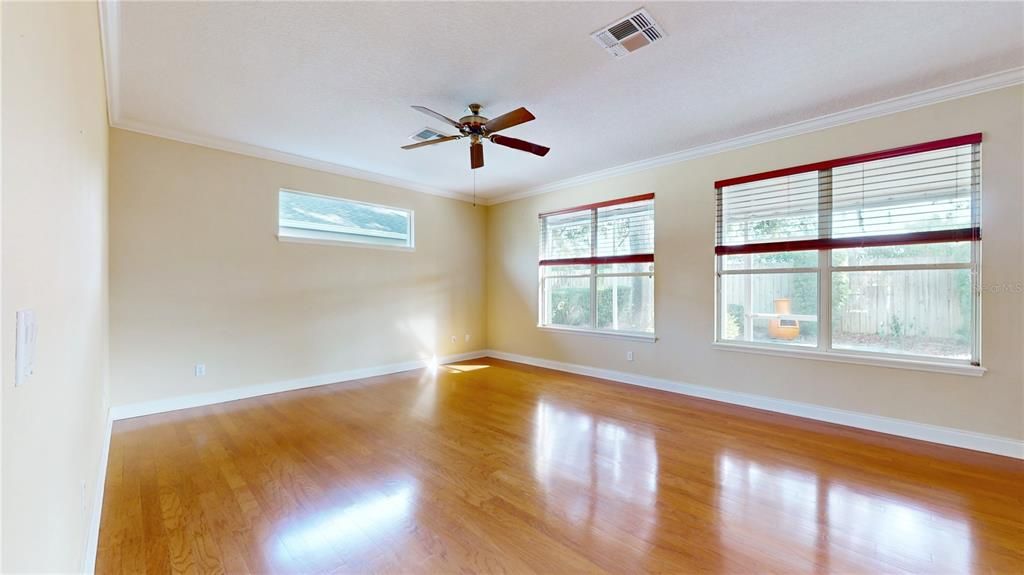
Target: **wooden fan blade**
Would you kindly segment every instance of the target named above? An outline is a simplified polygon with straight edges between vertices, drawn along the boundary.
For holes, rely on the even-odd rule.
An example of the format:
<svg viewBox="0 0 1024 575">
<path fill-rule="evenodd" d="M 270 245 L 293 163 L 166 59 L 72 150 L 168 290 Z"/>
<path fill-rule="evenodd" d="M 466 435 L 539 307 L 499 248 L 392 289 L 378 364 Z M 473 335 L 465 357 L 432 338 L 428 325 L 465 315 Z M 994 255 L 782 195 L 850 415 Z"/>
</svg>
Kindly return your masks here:
<svg viewBox="0 0 1024 575">
<path fill-rule="evenodd" d="M 551 150 L 549 148 L 518 139 L 499 135 L 495 135 L 490 138 L 493 143 L 534 154 L 543 157 Z"/>
<path fill-rule="evenodd" d="M 422 106 L 411 106 L 413 109 L 442 121 L 461 130 L 463 125 L 454 120 L 427 108 Z"/>
<path fill-rule="evenodd" d="M 471 169 L 476 169 L 484 166 L 483 151 L 483 146 L 479 141 L 470 146 Z"/>
<path fill-rule="evenodd" d="M 448 136 L 444 137 L 436 138 L 413 144 L 402 146 L 402 149 L 409 150 L 444 142 L 455 140 L 462 138 L 462 136 Z"/>
<path fill-rule="evenodd" d="M 485 132 L 492 133 L 517 125 L 534 120 L 536 117 L 525 108 L 522 107 L 510 112 L 489 120 L 484 126 Z"/>
</svg>

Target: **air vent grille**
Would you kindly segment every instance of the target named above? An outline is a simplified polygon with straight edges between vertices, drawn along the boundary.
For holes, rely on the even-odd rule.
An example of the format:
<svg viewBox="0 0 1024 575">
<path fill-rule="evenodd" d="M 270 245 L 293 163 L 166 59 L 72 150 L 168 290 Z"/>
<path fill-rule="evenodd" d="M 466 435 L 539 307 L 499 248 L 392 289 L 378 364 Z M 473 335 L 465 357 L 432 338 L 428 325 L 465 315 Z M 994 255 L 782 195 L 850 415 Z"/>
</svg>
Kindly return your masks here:
<svg viewBox="0 0 1024 575">
<path fill-rule="evenodd" d="M 661 38 L 661 35 L 656 28 L 652 27 L 643 30 L 644 35 L 652 42 L 657 40 Z"/>
<path fill-rule="evenodd" d="M 608 32 L 618 40 L 621 40 L 635 33 L 639 30 L 630 20 L 625 20 L 609 28 Z"/>
<path fill-rule="evenodd" d="M 641 9 L 608 26 L 591 34 L 592 38 L 607 51 L 618 59 L 639 49 L 663 38 L 664 32 L 650 14 L 645 9 Z"/>
<path fill-rule="evenodd" d="M 633 22 L 641 29 L 648 28 L 654 25 L 641 13 L 634 16 L 630 19 Z"/>
<path fill-rule="evenodd" d="M 426 127 L 420 131 L 410 136 L 410 139 L 419 142 L 446 136 L 448 135 L 432 128 Z"/>
</svg>

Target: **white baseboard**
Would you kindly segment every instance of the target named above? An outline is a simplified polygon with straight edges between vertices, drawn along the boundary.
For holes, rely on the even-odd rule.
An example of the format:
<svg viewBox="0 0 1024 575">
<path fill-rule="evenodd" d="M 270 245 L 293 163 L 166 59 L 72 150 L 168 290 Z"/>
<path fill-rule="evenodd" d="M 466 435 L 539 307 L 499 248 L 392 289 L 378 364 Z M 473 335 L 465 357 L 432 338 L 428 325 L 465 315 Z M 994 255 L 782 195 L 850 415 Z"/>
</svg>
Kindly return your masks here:
<svg viewBox="0 0 1024 575">
<path fill-rule="evenodd" d="M 81 572 L 90 575 L 94 573 L 98 549 L 98 541 L 103 503 L 106 473 L 108 462 L 113 420 L 111 416 L 111 410 L 108 409 L 102 440 L 101 456 L 97 472 L 97 476 L 93 488 L 94 498 L 91 518 L 88 527 L 86 543 Z"/>
<path fill-rule="evenodd" d="M 951 428 L 868 414 L 739 392 L 724 390 L 635 374 L 555 361 L 493 350 L 487 350 L 486 355 L 494 358 L 655 389 L 832 423 L 919 440 L 1016 458 L 1024 460 L 1024 441 Z"/>
<path fill-rule="evenodd" d="M 115 406 L 110 409 L 113 421 L 172 411 L 215 404 L 282 392 L 344 382 L 385 375 L 427 367 L 432 362 L 428 360 L 417 360 L 406 362 L 356 369 L 258 385 L 232 388 L 210 392 Z M 481 350 L 436 358 L 438 363 L 442 364 L 478 358 L 486 356 L 486 352 Z"/>
</svg>

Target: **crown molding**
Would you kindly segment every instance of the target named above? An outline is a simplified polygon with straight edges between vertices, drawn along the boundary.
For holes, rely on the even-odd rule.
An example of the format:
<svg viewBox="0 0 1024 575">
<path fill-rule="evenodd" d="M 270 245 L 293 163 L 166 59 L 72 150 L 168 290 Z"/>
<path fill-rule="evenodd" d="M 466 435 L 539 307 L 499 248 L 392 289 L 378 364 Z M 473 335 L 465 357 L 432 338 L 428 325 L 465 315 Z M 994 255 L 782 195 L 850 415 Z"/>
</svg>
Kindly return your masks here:
<svg viewBox="0 0 1024 575">
<path fill-rule="evenodd" d="M 123 119 L 119 102 L 120 84 L 121 0 L 100 0 L 98 4 L 101 41 L 107 96 L 108 123 L 112 127 L 195 145 L 344 176 L 387 185 L 402 189 L 473 203 L 472 196 L 427 186 L 399 178 L 273 149 L 228 139 L 173 129 L 144 122 Z"/>
<path fill-rule="evenodd" d="M 478 198 L 475 203 L 479 205 L 493 205 L 595 182 L 618 176 L 826 129 L 1024 83 L 1024 67 L 1011 69 L 790 124 L 588 173 L 520 191 L 489 198 Z M 423 185 L 387 175 L 232 140 L 171 129 L 146 123 L 121 119 L 119 100 L 121 22 L 120 18 L 121 0 L 99 0 L 98 5 L 104 68 L 106 79 L 109 126 L 163 138 L 388 185 L 399 188 L 469 202 L 474 201 L 471 196 Z"/>
<path fill-rule="evenodd" d="M 346 166 L 334 163 L 222 138 L 207 136 L 155 126 L 142 122 L 119 120 L 110 122 L 111 127 L 176 141 L 281 163 L 387 185 L 407 190 L 468 202 L 473 202 L 472 197 L 466 195 L 422 185 L 402 179 Z"/>
<path fill-rule="evenodd" d="M 741 136 L 592 172 L 521 191 L 490 198 L 489 204 L 493 205 L 587 184 L 618 176 L 734 150 L 896 113 L 1024 83 L 1024 67 L 1019 67 L 867 105 Z"/>
<path fill-rule="evenodd" d="M 98 6 L 101 46 L 107 99 L 108 124 L 113 125 L 120 112 L 118 105 L 117 95 L 119 91 L 120 18 L 120 2 L 115 0 L 99 0 Z"/>
</svg>

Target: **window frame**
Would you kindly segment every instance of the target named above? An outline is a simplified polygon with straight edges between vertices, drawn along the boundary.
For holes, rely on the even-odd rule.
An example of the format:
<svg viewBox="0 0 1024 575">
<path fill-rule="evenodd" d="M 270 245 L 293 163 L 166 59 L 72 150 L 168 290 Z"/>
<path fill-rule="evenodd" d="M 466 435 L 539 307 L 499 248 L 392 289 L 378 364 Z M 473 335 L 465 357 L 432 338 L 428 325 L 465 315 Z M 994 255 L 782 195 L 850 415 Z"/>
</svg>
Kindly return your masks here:
<svg viewBox="0 0 1024 575">
<path fill-rule="evenodd" d="M 337 196 L 307 192 L 283 187 L 278 189 L 276 218 L 277 226 L 277 239 L 281 242 L 359 247 L 401 251 L 415 251 L 415 211 L 409 208 L 373 203 Z M 353 204 L 405 213 L 408 217 L 408 245 L 390 244 L 372 240 L 376 237 L 383 237 L 385 234 L 375 234 L 370 230 L 361 230 L 356 228 L 351 232 L 334 232 L 328 229 L 316 229 L 317 227 L 326 228 L 331 226 L 290 220 L 282 220 L 280 208 L 281 193 L 287 193 L 324 199 L 332 201 Z M 331 233 L 347 233 L 351 236 L 369 238 L 365 240 L 330 237 Z M 282 225 L 282 221 L 309 224 L 305 226 L 290 226 Z"/>
<path fill-rule="evenodd" d="M 612 337 L 656 342 L 655 302 L 651 302 L 651 331 L 598 328 L 598 283 L 601 278 L 634 277 L 647 277 L 654 281 L 654 245 L 652 240 L 651 254 L 635 254 L 616 256 L 598 256 L 599 210 L 608 207 L 650 200 L 653 221 L 655 193 L 648 193 L 546 212 L 538 215 L 540 230 L 538 273 L 538 319 L 537 328 L 548 331 Z M 578 212 L 590 212 L 590 255 L 548 260 L 543 252 L 547 239 L 547 217 Z M 546 305 L 547 283 L 553 280 L 588 278 L 590 301 L 590 318 L 587 326 L 571 326 L 550 323 L 550 311 Z M 599 273 L 598 267 L 612 263 L 651 263 L 651 271 Z M 578 274 L 545 276 L 544 269 L 552 261 L 558 261 L 558 265 L 587 266 L 589 270 Z"/>
<path fill-rule="evenodd" d="M 714 347 L 721 349 L 823 360 L 979 376 L 986 372 L 982 364 L 981 328 L 982 306 L 980 284 L 982 242 L 980 236 L 970 241 L 970 260 L 966 262 L 911 264 L 834 265 L 832 247 L 806 248 L 817 252 L 817 266 L 811 267 L 725 269 L 725 259 L 729 253 L 715 254 Z M 835 273 L 884 271 L 946 270 L 968 269 L 971 277 L 971 358 L 960 359 L 912 354 L 833 347 L 832 302 L 833 277 Z M 724 339 L 723 334 L 727 311 L 723 305 L 723 276 L 735 275 L 782 274 L 785 273 L 817 273 L 817 316 L 818 330 L 816 346 Z M 819 236 L 829 237 L 831 232 L 831 186 L 832 168 L 913 153 L 905 150 L 928 146 L 936 142 L 923 144 L 758 174 L 716 182 L 716 193 L 731 182 L 741 182 L 813 171 L 818 172 L 818 214 Z M 972 167 L 971 188 L 977 190 L 977 200 L 971 207 L 976 214 L 976 223 L 980 226 L 981 192 L 981 134 L 949 139 L 953 141 L 977 138 L 978 160 Z M 716 246 L 719 231 L 716 224 Z M 804 240 L 809 245 L 815 240 Z"/>
</svg>

